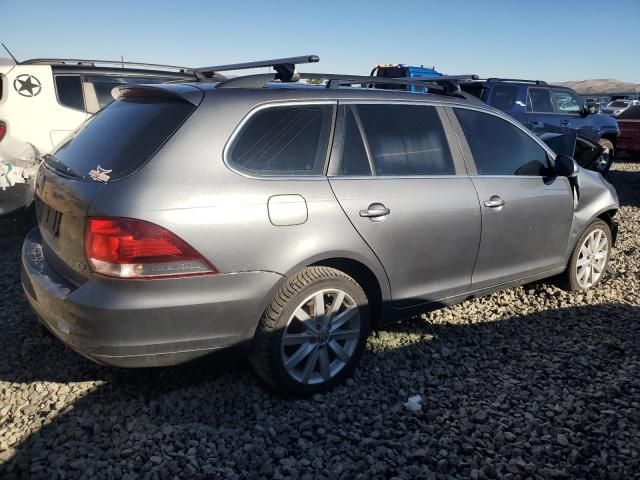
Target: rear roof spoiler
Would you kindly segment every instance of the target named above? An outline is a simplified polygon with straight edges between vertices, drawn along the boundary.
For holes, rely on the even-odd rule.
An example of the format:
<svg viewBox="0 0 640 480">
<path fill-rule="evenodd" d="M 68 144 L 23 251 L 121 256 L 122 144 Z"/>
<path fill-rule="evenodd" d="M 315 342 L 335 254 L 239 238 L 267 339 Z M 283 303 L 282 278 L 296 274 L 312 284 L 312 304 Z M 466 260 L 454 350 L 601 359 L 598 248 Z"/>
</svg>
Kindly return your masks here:
<svg viewBox="0 0 640 480">
<path fill-rule="evenodd" d="M 204 96 L 204 91 L 193 84 L 154 84 L 152 85 L 122 85 L 114 87 L 111 91 L 112 97 L 117 100 L 124 97 L 135 97 L 152 96 L 158 98 L 164 98 L 168 100 L 177 100 L 186 101 L 197 107 L 201 102 Z"/>
</svg>

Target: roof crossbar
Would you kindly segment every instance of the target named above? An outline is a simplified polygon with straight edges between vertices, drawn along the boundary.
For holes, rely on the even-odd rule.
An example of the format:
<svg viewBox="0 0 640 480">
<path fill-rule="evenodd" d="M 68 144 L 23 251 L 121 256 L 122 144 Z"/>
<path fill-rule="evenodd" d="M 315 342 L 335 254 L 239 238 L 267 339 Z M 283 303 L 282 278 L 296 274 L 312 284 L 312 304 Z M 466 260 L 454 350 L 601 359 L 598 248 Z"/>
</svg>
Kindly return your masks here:
<svg viewBox="0 0 640 480">
<path fill-rule="evenodd" d="M 97 64 L 125 66 L 152 67 L 170 69 L 174 69 L 179 71 L 179 73 L 193 73 L 194 69 L 180 66 L 158 64 L 135 62 L 116 60 L 77 59 L 36 58 L 20 62 L 20 65 L 63 65 L 80 66 L 88 64 Z"/>
<path fill-rule="evenodd" d="M 276 79 L 286 82 L 298 81 L 299 77 L 295 68 L 297 64 L 315 63 L 319 61 L 319 56 L 311 54 L 294 57 L 289 57 L 269 60 L 248 62 L 233 64 L 227 64 L 193 69 L 198 78 L 208 78 L 213 74 L 217 72 L 250 69 L 266 67 L 273 67 L 276 72 Z"/>
</svg>

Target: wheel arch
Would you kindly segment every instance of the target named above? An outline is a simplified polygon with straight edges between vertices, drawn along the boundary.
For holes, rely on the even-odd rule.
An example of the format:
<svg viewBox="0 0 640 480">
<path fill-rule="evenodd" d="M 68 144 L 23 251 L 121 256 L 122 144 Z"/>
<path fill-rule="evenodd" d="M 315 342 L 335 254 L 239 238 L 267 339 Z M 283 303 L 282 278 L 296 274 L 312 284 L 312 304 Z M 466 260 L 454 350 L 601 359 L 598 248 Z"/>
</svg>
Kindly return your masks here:
<svg viewBox="0 0 640 480">
<path fill-rule="evenodd" d="M 383 314 L 383 306 L 388 297 L 384 294 L 380 281 L 374 272 L 368 266 L 361 262 L 348 257 L 331 257 L 320 260 L 307 266 L 323 266 L 333 268 L 341 271 L 352 277 L 362 288 L 367 296 L 372 317 L 372 322 L 374 326 L 378 325 Z"/>
</svg>

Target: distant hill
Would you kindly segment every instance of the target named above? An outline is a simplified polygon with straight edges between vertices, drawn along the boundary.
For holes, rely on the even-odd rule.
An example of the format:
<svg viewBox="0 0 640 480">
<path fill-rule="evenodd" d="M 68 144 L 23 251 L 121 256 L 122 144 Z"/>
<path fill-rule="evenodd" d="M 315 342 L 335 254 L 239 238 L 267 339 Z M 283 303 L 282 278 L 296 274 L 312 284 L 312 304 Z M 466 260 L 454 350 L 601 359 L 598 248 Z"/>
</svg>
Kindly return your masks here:
<svg viewBox="0 0 640 480">
<path fill-rule="evenodd" d="M 613 79 L 591 79 L 593 80 L 574 81 L 560 82 L 559 84 L 573 89 L 579 93 L 620 92 L 632 92 L 640 89 L 640 84 L 629 83 Z"/>
</svg>

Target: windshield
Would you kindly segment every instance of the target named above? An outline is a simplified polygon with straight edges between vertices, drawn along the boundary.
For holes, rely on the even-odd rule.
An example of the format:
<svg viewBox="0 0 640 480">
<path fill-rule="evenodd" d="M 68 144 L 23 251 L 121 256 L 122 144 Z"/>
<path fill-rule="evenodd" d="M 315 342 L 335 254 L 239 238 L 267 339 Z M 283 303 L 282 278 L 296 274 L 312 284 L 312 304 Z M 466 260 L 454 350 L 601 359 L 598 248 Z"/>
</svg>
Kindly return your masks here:
<svg viewBox="0 0 640 480">
<path fill-rule="evenodd" d="M 53 153 L 49 163 L 57 170 L 85 180 L 112 181 L 125 177 L 145 164 L 153 155 L 172 135 L 186 119 L 194 109 L 193 105 L 179 99 L 171 99 L 164 97 L 140 96 L 138 97 L 123 97 L 108 106 L 65 140 Z"/>
<path fill-rule="evenodd" d="M 610 107 L 623 108 L 629 105 L 629 101 L 624 101 L 618 100 L 611 102 L 608 106 Z"/>
</svg>

